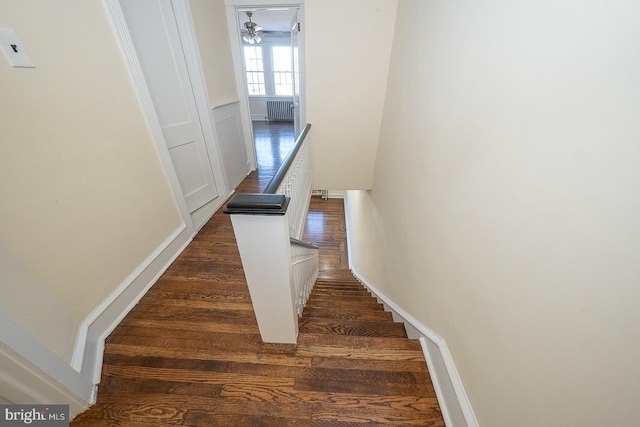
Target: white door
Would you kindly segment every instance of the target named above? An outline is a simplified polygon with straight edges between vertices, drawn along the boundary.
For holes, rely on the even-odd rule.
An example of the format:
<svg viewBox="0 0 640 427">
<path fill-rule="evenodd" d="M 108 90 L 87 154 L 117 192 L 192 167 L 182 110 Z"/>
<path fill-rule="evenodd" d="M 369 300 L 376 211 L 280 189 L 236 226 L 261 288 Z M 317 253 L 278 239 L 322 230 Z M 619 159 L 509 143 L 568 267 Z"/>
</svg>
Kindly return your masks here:
<svg viewBox="0 0 640 427">
<path fill-rule="evenodd" d="M 300 91 L 300 60 L 299 55 L 300 51 L 299 47 L 300 43 L 300 34 L 301 28 L 298 17 L 298 9 L 296 9 L 291 22 L 291 42 L 293 69 L 293 96 L 292 100 L 293 104 L 294 128 L 294 132 L 296 139 L 301 131 L 301 114 Z"/>
<path fill-rule="evenodd" d="M 148 87 L 163 133 L 189 212 L 193 211 L 219 196 L 197 111 L 196 105 L 171 0 L 120 0 L 121 5 L 138 59 Z"/>
</svg>

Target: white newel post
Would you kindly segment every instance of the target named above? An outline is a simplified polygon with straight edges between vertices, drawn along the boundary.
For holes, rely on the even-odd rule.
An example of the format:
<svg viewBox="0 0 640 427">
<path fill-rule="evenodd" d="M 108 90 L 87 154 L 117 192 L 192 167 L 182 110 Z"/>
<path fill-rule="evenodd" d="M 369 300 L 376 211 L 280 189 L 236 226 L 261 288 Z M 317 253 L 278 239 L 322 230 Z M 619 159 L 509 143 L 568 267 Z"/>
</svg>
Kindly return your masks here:
<svg viewBox="0 0 640 427">
<path fill-rule="evenodd" d="M 225 212 L 230 214 L 242 262 L 262 340 L 266 343 L 281 343 L 296 344 L 298 335 L 298 320 L 293 279 L 293 270 L 291 262 L 291 250 L 287 209 L 289 200 L 282 195 L 264 194 L 237 194 L 228 202 Z"/>
</svg>

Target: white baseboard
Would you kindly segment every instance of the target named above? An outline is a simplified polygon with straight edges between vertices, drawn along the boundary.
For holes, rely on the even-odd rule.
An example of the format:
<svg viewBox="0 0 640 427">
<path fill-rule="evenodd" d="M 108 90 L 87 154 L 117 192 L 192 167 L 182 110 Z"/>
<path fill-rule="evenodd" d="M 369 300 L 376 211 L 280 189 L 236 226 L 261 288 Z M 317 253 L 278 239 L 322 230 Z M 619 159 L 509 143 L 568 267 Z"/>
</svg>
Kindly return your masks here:
<svg viewBox="0 0 640 427">
<path fill-rule="evenodd" d="M 105 339 L 115 328 L 166 270 L 189 243 L 191 239 L 186 225 L 182 224 L 133 272 L 122 282 L 118 288 L 85 318 L 81 324 L 77 336 L 71 365 L 76 371 L 80 372 L 83 378 L 97 385 L 100 381 Z"/>
<path fill-rule="evenodd" d="M 332 199 L 345 199 L 346 197 L 346 191 L 342 190 L 327 190 L 326 197 Z M 322 191 L 324 190 L 312 190 L 312 196 L 322 196 Z"/>
<path fill-rule="evenodd" d="M 0 393 L 5 400 L 18 403 L 49 404 L 69 404 L 72 417 L 86 409 L 95 397 L 95 386 L 87 379 L 77 372 L 39 341 L 34 338 L 19 325 L 6 315 L 0 312 Z"/>
<path fill-rule="evenodd" d="M 394 320 L 403 322 L 409 338 L 420 340 L 444 419 L 447 427 L 480 427 L 467 396 L 451 355 L 446 344 L 445 340 L 405 311 L 372 285 L 359 277 L 357 273 L 352 269 L 354 276 L 375 295 L 378 300 L 384 305 L 385 309 L 392 312 Z"/>
</svg>

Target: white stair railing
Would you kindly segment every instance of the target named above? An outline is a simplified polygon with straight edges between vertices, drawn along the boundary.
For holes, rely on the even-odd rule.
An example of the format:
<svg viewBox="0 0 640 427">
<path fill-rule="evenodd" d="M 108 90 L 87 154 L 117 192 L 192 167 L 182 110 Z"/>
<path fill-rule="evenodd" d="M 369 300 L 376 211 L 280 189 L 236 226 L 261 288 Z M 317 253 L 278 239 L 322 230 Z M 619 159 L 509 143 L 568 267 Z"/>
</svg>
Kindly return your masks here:
<svg viewBox="0 0 640 427">
<path fill-rule="evenodd" d="M 297 343 L 298 320 L 318 274 L 318 247 L 297 240 L 303 233 L 311 195 L 311 173 L 309 151 L 311 125 L 307 124 L 294 146 L 262 194 L 236 194 L 228 203 L 224 211 L 230 215 L 262 340 L 267 343 Z"/>
<path fill-rule="evenodd" d="M 296 292 L 295 298 L 297 310 L 297 315 L 301 316 L 305 305 L 316 281 L 319 273 L 318 262 L 319 248 L 312 244 L 302 242 L 292 238 L 291 241 L 291 252 L 292 256 L 291 260 L 293 272 L 293 279 L 295 284 L 294 288 Z"/>
<path fill-rule="evenodd" d="M 291 198 L 291 201 L 289 221 L 291 237 L 299 240 L 303 234 L 311 196 L 312 176 L 309 148 L 310 144 L 310 139 L 308 136 L 302 143 L 300 149 L 295 157 L 294 161 L 275 191 L 276 194 L 281 194 Z"/>
</svg>

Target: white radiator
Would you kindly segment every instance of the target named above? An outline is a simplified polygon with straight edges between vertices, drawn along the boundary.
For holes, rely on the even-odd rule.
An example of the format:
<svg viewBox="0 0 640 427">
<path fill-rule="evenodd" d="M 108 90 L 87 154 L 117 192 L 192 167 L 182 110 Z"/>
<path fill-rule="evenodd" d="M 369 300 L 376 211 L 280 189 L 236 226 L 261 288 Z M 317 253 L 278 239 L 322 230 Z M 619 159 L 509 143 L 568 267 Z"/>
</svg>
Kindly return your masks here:
<svg viewBox="0 0 640 427">
<path fill-rule="evenodd" d="M 269 121 L 293 121 L 293 106 L 291 101 L 267 101 L 267 117 Z"/>
</svg>

